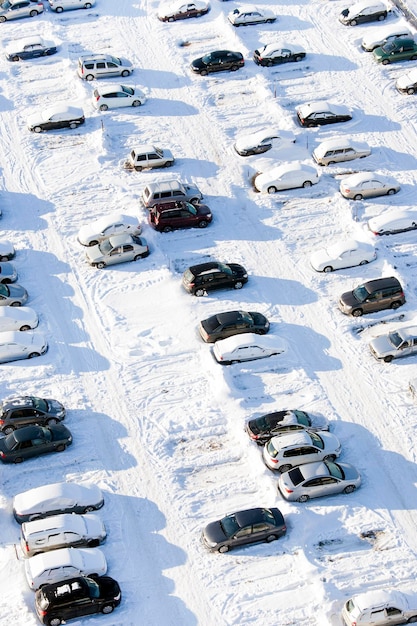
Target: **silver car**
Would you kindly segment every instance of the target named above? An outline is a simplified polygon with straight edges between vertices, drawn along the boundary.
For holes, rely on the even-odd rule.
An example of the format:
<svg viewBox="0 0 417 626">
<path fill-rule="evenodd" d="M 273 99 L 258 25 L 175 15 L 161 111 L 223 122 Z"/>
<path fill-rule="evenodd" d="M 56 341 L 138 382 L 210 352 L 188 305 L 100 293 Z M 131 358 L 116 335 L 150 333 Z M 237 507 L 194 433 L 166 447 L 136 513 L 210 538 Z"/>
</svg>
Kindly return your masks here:
<svg viewBox="0 0 417 626">
<path fill-rule="evenodd" d="M 18 276 L 17 271 L 15 267 L 12 263 L 6 262 L 0 262 L 0 283 L 7 284 L 11 283 L 16 281 Z"/>
<path fill-rule="evenodd" d="M 26 302 L 28 298 L 28 294 L 26 290 L 21 285 L 15 284 L 14 285 L 0 284 L 0 306 L 21 306 Z"/>
<path fill-rule="evenodd" d="M 143 237 L 134 236 L 126 235 L 116 235 L 105 240 L 98 245 L 90 247 L 86 253 L 87 261 L 93 266 L 101 269 L 107 266 L 140 259 L 149 256 L 149 248 L 146 241 Z"/>
<path fill-rule="evenodd" d="M 41 1 L 34 3 L 29 0 L 6 0 L 0 4 L 0 22 L 2 22 L 25 17 L 33 17 L 43 12 L 44 8 L 43 4 Z"/>
<path fill-rule="evenodd" d="M 400 186 L 396 181 L 389 177 L 375 173 L 369 172 L 360 172 L 347 177 L 340 182 L 340 193 L 346 198 L 356 200 L 384 195 L 392 195 L 396 193 L 400 190 Z"/>
<path fill-rule="evenodd" d="M 312 498 L 319 497 L 341 493 L 352 493 L 360 486 L 361 480 L 359 473 L 353 466 L 343 463 L 337 463 L 329 461 L 310 463 L 301 465 L 281 474 L 278 483 L 278 488 L 281 494 L 286 500 L 291 501 L 305 502 Z"/>
<path fill-rule="evenodd" d="M 392 626 L 417 622 L 417 599 L 413 590 L 407 594 L 391 588 L 386 590 L 373 590 L 350 598 L 345 604 L 342 611 L 342 621 L 345 626 L 383 626 Z"/>
<path fill-rule="evenodd" d="M 417 354 L 417 326 L 402 328 L 374 338 L 369 345 L 372 355 L 378 360 L 382 360 L 388 363 L 392 361 L 393 359 Z"/>
<path fill-rule="evenodd" d="M 274 470 L 281 472 L 285 472 L 296 466 L 307 463 L 311 463 L 321 461 L 334 461 L 340 454 L 341 450 L 341 446 L 337 438 L 332 434 L 327 431 L 319 431 L 315 432 L 308 430 L 301 430 L 301 431 L 281 433 L 275 436 L 266 444 L 263 450 L 263 459 L 268 468 Z"/>
</svg>

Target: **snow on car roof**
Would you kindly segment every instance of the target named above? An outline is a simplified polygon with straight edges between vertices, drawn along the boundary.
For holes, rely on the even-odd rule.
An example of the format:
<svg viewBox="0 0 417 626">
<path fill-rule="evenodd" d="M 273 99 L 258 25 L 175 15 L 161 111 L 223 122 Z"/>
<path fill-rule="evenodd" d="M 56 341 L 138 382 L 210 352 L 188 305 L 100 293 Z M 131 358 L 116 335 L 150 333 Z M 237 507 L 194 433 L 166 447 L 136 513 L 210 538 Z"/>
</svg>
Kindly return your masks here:
<svg viewBox="0 0 417 626">
<path fill-rule="evenodd" d="M 348 108 L 344 105 L 334 104 L 327 101 L 316 101 L 312 102 L 306 103 L 298 107 L 298 110 L 303 113 L 303 118 L 313 113 L 331 112 L 334 113 L 349 114 L 350 112 Z"/>
<path fill-rule="evenodd" d="M 80 502 L 85 502 L 86 493 L 90 494 L 89 498 L 100 500 L 102 496 L 100 489 L 95 485 L 91 484 L 87 485 L 81 485 L 74 483 L 60 482 L 41 486 L 16 495 L 14 498 L 14 508 L 16 512 L 21 514 L 26 512 L 30 512 L 45 501 L 50 501 L 59 498 L 65 498 Z"/>
<path fill-rule="evenodd" d="M 262 51 L 264 57 L 270 54 L 281 50 L 282 49 L 289 50 L 292 52 L 304 52 L 304 50 L 301 46 L 284 41 L 280 41 L 280 42 L 268 44 L 258 49 Z"/>
<path fill-rule="evenodd" d="M 302 445 L 306 444 L 311 445 L 311 437 L 307 430 L 301 430 L 295 431 L 285 432 L 280 435 L 275 435 L 272 439 L 273 444 L 276 449 L 280 448 L 287 447 Z"/>
<path fill-rule="evenodd" d="M 244 333 L 240 335 L 236 335 L 223 339 L 217 341 L 216 343 L 217 347 L 225 351 L 229 351 L 245 346 L 258 345 L 264 347 L 268 347 L 279 342 L 282 343 L 282 339 L 272 335 L 263 336 L 253 333 Z"/>
<path fill-rule="evenodd" d="M 396 590 L 375 590 L 366 593 L 357 595 L 353 598 L 355 606 L 357 606 L 361 612 L 365 610 L 384 606 L 391 603 L 399 608 L 407 608 L 408 604 L 404 595 L 400 592 Z"/>
</svg>

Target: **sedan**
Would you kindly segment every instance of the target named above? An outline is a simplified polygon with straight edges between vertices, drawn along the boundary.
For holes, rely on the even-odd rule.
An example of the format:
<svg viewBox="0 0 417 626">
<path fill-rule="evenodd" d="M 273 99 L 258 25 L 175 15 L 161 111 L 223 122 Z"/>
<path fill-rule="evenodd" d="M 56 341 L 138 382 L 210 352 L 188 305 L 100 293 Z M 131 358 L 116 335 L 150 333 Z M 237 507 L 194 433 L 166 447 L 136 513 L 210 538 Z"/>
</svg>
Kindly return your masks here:
<svg viewBox="0 0 417 626">
<path fill-rule="evenodd" d="M 400 209 L 390 209 L 390 210 L 376 217 L 372 218 L 368 221 L 368 229 L 376 235 L 389 235 L 417 229 L 417 210 L 413 209 L 404 210 Z"/>
<path fill-rule="evenodd" d="M 80 108 L 68 105 L 64 103 L 60 103 L 54 106 L 48 107 L 36 114 L 29 117 L 27 121 L 28 129 L 33 132 L 39 133 L 45 131 L 66 128 L 75 129 L 86 121 L 83 110 Z"/>
<path fill-rule="evenodd" d="M 326 248 L 320 249 L 311 256 L 310 261 L 312 268 L 319 272 L 331 272 L 335 270 L 347 268 L 355 266 L 364 265 L 376 259 L 376 252 L 374 246 L 367 243 L 351 239 L 345 241 L 341 241 Z"/>
<path fill-rule="evenodd" d="M 305 502 L 313 498 L 342 493 L 348 494 L 356 490 L 361 484 L 360 473 L 350 464 L 328 461 L 303 464 L 281 474 L 278 483 L 278 488 L 281 494 L 286 500 L 291 501 Z"/>
<path fill-rule="evenodd" d="M 11 362 L 16 360 L 29 359 L 40 356 L 46 352 L 48 348 L 47 340 L 43 334 L 25 330 L 26 331 L 5 331 L 0 333 L 0 362 L 3 363 Z"/>
<path fill-rule="evenodd" d="M 253 333 L 263 335 L 267 333 L 270 328 L 270 324 L 266 317 L 262 314 L 257 312 L 235 311 L 229 311 L 227 312 L 214 315 L 204 320 L 200 321 L 199 328 L 200 335 L 205 342 L 212 343 L 225 338 L 244 333 Z"/>
<path fill-rule="evenodd" d="M 360 172 L 347 177 L 340 182 L 340 193 L 346 198 L 356 200 L 384 195 L 392 195 L 396 193 L 400 190 L 400 185 L 393 179 L 387 176 L 382 175 L 370 172 Z"/>
<path fill-rule="evenodd" d="M 254 51 L 253 59 L 256 64 L 267 67 L 281 64 L 289 62 L 298 62 L 306 57 L 306 52 L 299 46 L 292 44 L 281 42 L 276 44 L 270 44 L 266 45 L 261 48 Z"/>
<path fill-rule="evenodd" d="M 215 51 L 207 54 L 202 57 L 196 59 L 192 62 L 190 67 L 193 72 L 202 76 L 208 75 L 210 73 L 222 71 L 235 71 L 244 66 L 244 60 L 243 55 L 239 52 L 235 52 L 227 50 L 221 50 L 219 51 Z"/>
<path fill-rule="evenodd" d="M 345 9 L 340 13 L 339 20 L 343 25 L 355 26 L 355 25 L 373 21 L 382 21 L 386 19 L 388 12 L 387 5 L 383 2 L 379 2 L 375 0 L 365 0 L 357 3 Z"/>
<path fill-rule="evenodd" d="M 136 219 L 119 214 L 112 214 L 100 218 L 80 228 L 77 239 L 80 244 L 84 246 L 96 246 L 104 240 L 112 236 L 130 234 L 137 237 L 141 232 L 141 228 Z"/>
<path fill-rule="evenodd" d="M 8 47 L 6 51 L 6 59 L 9 61 L 15 61 L 26 60 L 41 57 L 49 56 L 57 53 L 57 46 L 52 42 L 46 41 L 41 37 L 37 35 L 23 38 L 18 40 L 14 40 Z"/>
<path fill-rule="evenodd" d="M 3 307 L 0 307 L 0 332 L 11 331 L 26 331 L 37 327 L 39 321 L 37 313 L 29 307 L 12 307 L 7 306 Z"/>
<path fill-rule="evenodd" d="M 306 188 L 318 183 L 319 177 L 316 169 L 308 165 L 301 163 L 292 163 L 278 166 L 256 176 L 253 183 L 256 190 L 260 192 L 265 192 L 270 194 L 279 191 L 287 190 L 297 188 Z"/>
<path fill-rule="evenodd" d="M 0 283 L 5 284 L 9 284 L 16 281 L 18 276 L 17 271 L 14 265 L 8 262 L 0 262 Z"/>
<path fill-rule="evenodd" d="M 282 472 L 289 471 L 293 466 L 320 461 L 334 461 L 340 454 L 341 450 L 341 446 L 337 438 L 332 434 L 326 431 L 320 431 L 314 432 L 310 430 L 301 430 L 297 432 L 285 432 L 274 436 L 265 446 L 263 450 L 263 459 L 267 467 L 272 470 Z"/>
<path fill-rule="evenodd" d="M 398 78 L 395 84 L 395 86 L 400 93 L 411 95 L 415 94 L 417 91 L 417 68 L 414 69 Z"/>
<path fill-rule="evenodd" d="M 251 333 L 244 334 L 230 337 L 216 341 L 213 350 L 213 355 L 217 362 L 223 365 L 228 365 L 239 362 L 243 362 L 255 360 L 281 354 L 285 352 L 286 346 L 281 338 L 272 336 L 264 337 Z"/>
<path fill-rule="evenodd" d="M 263 445 L 269 441 L 274 435 L 280 432 L 303 429 L 311 427 L 311 419 L 306 412 L 299 410 L 283 410 L 267 414 L 257 418 L 248 421 L 246 425 L 246 430 L 250 438 L 259 445 Z"/>
<path fill-rule="evenodd" d="M 233 263 L 208 262 L 189 267 L 184 273 L 182 279 L 182 284 L 186 291 L 198 297 L 205 295 L 210 291 L 225 288 L 241 289 L 248 280 L 248 275 L 246 270 L 242 265 Z"/>
<path fill-rule="evenodd" d="M 376 359 L 389 363 L 394 359 L 417 354 L 417 327 L 404 327 L 376 337 L 372 339 L 369 345 L 372 354 Z"/>
<path fill-rule="evenodd" d="M 15 255 L 15 249 L 13 245 L 9 240 L 3 239 L 1 240 L 0 241 L 0 261 L 3 261 L 2 262 L 11 260 Z"/>
<path fill-rule="evenodd" d="M 40 588 L 44 585 L 63 581 L 78 576 L 90 576 L 94 577 L 106 574 L 107 570 L 107 563 L 103 552 L 98 548 L 61 548 L 53 551 L 36 555 L 25 560 L 24 564 L 26 577 L 28 584 L 31 589 L 36 590 Z"/>
<path fill-rule="evenodd" d="M 264 153 L 274 148 L 288 148 L 293 143 L 295 143 L 295 136 L 289 131 L 283 131 L 267 128 L 247 135 L 242 135 L 238 137 L 234 145 L 235 151 L 241 156 L 245 157 Z"/>
<path fill-rule="evenodd" d="M 136 261 L 149 255 L 149 248 L 145 239 L 141 237 L 126 234 L 124 235 L 116 235 L 104 240 L 100 244 L 89 247 L 86 253 L 86 258 L 89 264 L 99 269 L 101 269 L 107 266 L 132 261 Z"/>
<path fill-rule="evenodd" d="M 50 452 L 63 452 L 72 442 L 72 436 L 69 430 L 62 424 L 47 426 L 26 426 L 15 431 L 0 440 L 0 460 L 5 463 L 20 463 L 26 459 Z"/>
<path fill-rule="evenodd" d="M 202 533 L 202 540 L 204 545 L 212 552 L 217 552 L 224 553 L 235 547 L 265 541 L 268 543 L 278 539 L 286 533 L 286 527 L 284 518 L 280 511 L 276 508 L 255 508 L 227 515 L 220 520 L 211 523 L 206 526 Z"/>
<path fill-rule="evenodd" d="M 26 302 L 28 298 L 28 294 L 26 290 L 21 286 L 17 284 L 12 285 L 4 284 L 0 284 L 0 306 L 13 306 L 17 307 L 20 306 Z"/>
<path fill-rule="evenodd" d="M 177 0 L 176 2 L 172 2 L 168 5 L 164 4 L 159 7 L 157 16 L 159 20 L 165 22 L 173 22 L 179 20 L 195 17 L 199 17 L 206 14 L 210 11 L 210 3 L 203 0 L 194 0 L 194 2 L 185 3 L 181 0 Z"/>
<path fill-rule="evenodd" d="M 146 102 L 146 95 L 142 90 L 136 87 L 135 88 L 123 85 L 109 85 L 94 89 L 93 96 L 93 106 L 101 111 L 106 111 L 109 109 L 124 107 L 138 107 L 142 105 Z"/>
<path fill-rule="evenodd" d="M 311 127 L 349 121 L 352 119 L 352 114 L 346 106 L 334 104 L 324 101 L 307 103 L 296 108 L 297 117 L 301 125 L 305 127 Z"/>
<path fill-rule="evenodd" d="M 54 425 L 65 419 L 66 412 L 64 407 L 59 401 L 52 399 L 47 399 L 36 396 L 19 396 L 5 399 L 0 405 L 0 428 L 3 433 L 8 434 L 12 433 L 15 429 L 24 427 L 28 425 L 45 425 L 49 426 Z"/>
<path fill-rule="evenodd" d="M 34 3 L 30 0 L 4 0 L 0 5 L 0 22 L 3 22 L 15 19 L 27 17 L 33 17 L 43 12 L 44 8 L 43 4 L 41 1 Z"/>
<path fill-rule="evenodd" d="M 228 14 L 228 19 L 231 24 L 236 27 L 262 23 L 272 23 L 276 21 L 277 17 L 273 12 L 267 9 L 260 9 L 254 6 L 250 6 L 243 8 L 237 8 Z"/>
</svg>

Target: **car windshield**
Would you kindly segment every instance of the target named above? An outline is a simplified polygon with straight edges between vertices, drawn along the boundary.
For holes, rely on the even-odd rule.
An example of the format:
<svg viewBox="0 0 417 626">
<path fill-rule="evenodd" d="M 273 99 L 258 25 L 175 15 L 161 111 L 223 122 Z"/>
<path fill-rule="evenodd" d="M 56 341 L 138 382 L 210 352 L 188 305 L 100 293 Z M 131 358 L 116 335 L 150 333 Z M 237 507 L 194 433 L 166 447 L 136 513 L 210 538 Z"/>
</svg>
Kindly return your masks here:
<svg viewBox="0 0 417 626">
<path fill-rule="evenodd" d="M 301 467 L 297 467 L 293 469 L 291 469 L 288 473 L 288 475 L 292 482 L 294 486 L 296 486 L 302 482 L 304 481 L 304 477 L 301 471 Z"/>
<path fill-rule="evenodd" d="M 213 61 L 215 60 L 215 56 L 214 58 L 211 52 L 210 54 L 204 55 L 201 60 L 202 60 L 203 63 L 207 65 Z"/>
<path fill-rule="evenodd" d="M 5 437 L 3 441 L 3 445 L 5 449 L 10 451 L 14 449 L 18 444 L 18 443 L 15 437 L 15 433 L 13 432 Z"/>
<path fill-rule="evenodd" d="M 237 522 L 234 513 L 233 515 L 229 515 L 220 520 L 220 524 L 225 536 L 230 537 L 234 535 L 239 529 L 239 526 Z"/>
<path fill-rule="evenodd" d="M 231 274 L 231 270 L 230 269 L 227 265 L 220 263 L 218 265 L 218 269 L 219 271 L 229 275 Z"/>
<path fill-rule="evenodd" d="M 110 57 L 112 62 L 118 65 L 121 65 L 121 59 L 117 57 L 112 56 Z"/>
<path fill-rule="evenodd" d="M 89 589 L 89 592 L 90 598 L 99 598 L 100 596 L 100 589 L 98 585 L 93 579 L 85 577 L 87 578 L 84 579 Z"/>
<path fill-rule="evenodd" d="M 159 148 L 154 146 L 154 150 L 157 155 L 161 158 L 163 158 L 163 150 Z"/>
<path fill-rule="evenodd" d="M 243 311 L 239 311 L 239 315 L 240 319 L 247 323 L 249 325 L 251 325 L 253 322 L 252 316 L 247 312 Z"/>
<path fill-rule="evenodd" d="M 6 0 L 6 1 L 1 4 L 1 8 L 5 10 L 10 8 L 11 7 L 11 3 L 10 2 Z"/>
<path fill-rule="evenodd" d="M 107 254 L 113 249 L 111 244 L 110 243 L 109 239 L 105 239 L 100 245 L 99 243 L 99 248 L 102 254 Z"/>
<path fill-rule="evenodd" d="M 389 342 L 395 347 L 397 348 L 403 343 L 403 339 L 401 337 L 398 333 L 399 332 L 390 332 L 388 335 Z"/>
<path fill-rule="evenodd" d="M 352 293 L 355 299 L 359 302 L 363 302 L 369 297 L 369 293 L 365 286 L 361 285 L 354 289 Z"/>
<path fill-rule="evenodd" d="M 296 415 L 298 423 L 299 423 L 305 426 L 311 426 L 311 421 L 310 419 L 304 411 L 296 410 L 292 412 Z"/>
<path fill-rule="evenodd" d="M 126 86 L 122 86 L 122 91 L 130 95 L 134 95 L 134 89 Z"/>
<path fill-rule="evenodd" d="M 6 296 L 6 297 L 10 295 L 10 292 L 8 286 L 4 284 L 0 284 L 0 295 Z"/>
<path fill-rule="evenodd" d="M 385 52 L 391 52 L 397 49 L 397 45 L 395 41 L 389 41 L 382 46 L 382 50 Z"/>
<path fill-rule="evenodd" d="M 345 477 L 345 475 L 342 468 L 337 464 L 333 462 L 327 461 L 325 463 L 326 467 L 327 466 L 330 476 L 343 480 Z"/>
<path fill-rule="evenodd" d="M 324 449 L 324 443 L 322 439 L 317 433 L 311 432 L 309 434 L 311 438 L 313 445 L 321 449 Z"/>
<path fill-rule="evenodd" d="M 32 400 L 34 408 L 41 411 L 46 412 L 48 411 L 48 405 L 47 403 L 44 399 L 36 397 L 32 397 Z"/>
</svg>

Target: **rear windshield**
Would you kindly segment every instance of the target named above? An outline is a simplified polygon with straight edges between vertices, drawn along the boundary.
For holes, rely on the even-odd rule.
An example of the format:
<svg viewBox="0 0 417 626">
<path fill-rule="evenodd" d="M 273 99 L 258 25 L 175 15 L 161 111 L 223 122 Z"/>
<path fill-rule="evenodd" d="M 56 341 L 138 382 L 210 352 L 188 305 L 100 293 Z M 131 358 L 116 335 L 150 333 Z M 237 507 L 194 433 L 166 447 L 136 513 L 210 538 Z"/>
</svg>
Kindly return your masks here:
<svg viewBox="0 0 417 626">
<path fill-rule="evenodd" d="M 192 282 L 194 279 L 195 278 L 193 274 L 190 269 L 187 269 L 184 273 L 184 279 L 188 282 Z"/>
</svg>

